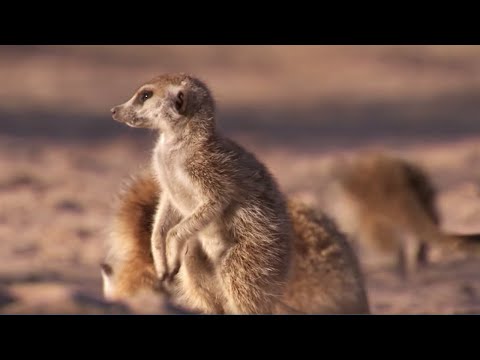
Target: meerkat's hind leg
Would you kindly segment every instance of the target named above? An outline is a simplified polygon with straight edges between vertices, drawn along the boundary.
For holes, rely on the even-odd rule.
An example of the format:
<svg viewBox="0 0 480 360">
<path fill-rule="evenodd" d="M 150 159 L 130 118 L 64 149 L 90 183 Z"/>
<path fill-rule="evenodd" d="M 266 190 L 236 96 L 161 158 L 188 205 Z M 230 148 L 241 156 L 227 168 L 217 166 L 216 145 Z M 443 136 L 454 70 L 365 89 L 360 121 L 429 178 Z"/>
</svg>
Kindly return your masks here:
<svg viewBox="0 0 480 360">
<path fill-rule="evenodd" d="M 232 247 L 222 260 L 222 265 L 218 275 L 219 275 L 221 286 L 226 298 L 226 302 L 227 312 L 233 314 L 272 314 L 276 303 L 281 297 L 282 288 L 285 284 L 283 279 L 282 272 L 286 272 L 288 268 L 282 269 L 277 269 L 278 278 L 269 280 L 269 282 L 262 280 L 261 273 L 267 266 L 271 266 L 261 256 L 263 252 L 259 250 L 250 244 L 242 244 L 242 247 L 238 246 Z M 243 255 L 248 253 L 253 254 L 248 258 Z M 264 266 L 257 266 L 260 264 Z"/>
<path fill-rule="evenodd" d="M 225 300 L 219 286 L 219 281 L 216 275 L 215 267 L 212 261 L 203 250 L 201 244 L 197 239 L 193 238 L 188 241 L 186 245 L 181 266 L 182 268 L 177 277 L 182 277 L 181 281 L 188 284 L 188 293 L 184 294 L 188 300 L 195 299 L 195 303 L 190 305 L 200 309 L 202 312 L 210 314 L 224 314 L 225 310 L 223 304 Z"/>
</svg>

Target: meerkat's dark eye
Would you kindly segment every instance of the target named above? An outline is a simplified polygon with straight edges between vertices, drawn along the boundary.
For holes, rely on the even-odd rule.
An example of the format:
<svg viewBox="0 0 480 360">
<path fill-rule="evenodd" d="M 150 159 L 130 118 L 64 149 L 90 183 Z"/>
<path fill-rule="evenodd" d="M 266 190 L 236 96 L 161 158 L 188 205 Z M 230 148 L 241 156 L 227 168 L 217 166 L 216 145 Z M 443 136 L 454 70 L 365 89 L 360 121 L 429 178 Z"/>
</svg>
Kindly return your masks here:
<svg viewBox="0 0 480 360">
<path fill-rule="evenodd" d="M 144 91 L 140 94 L 140 99 L 142 103 L 144 102 L 148 99 L 152 97 L 153 93 L 152 91 L 146 90 Z"/>
</svg>

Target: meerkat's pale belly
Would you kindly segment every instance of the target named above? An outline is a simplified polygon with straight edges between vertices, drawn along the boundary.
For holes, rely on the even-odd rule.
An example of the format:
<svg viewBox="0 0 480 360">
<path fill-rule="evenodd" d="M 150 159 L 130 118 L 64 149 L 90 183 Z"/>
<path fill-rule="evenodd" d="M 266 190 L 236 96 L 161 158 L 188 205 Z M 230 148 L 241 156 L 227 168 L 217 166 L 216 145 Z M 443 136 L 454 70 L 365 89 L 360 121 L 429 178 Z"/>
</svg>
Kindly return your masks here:
<svg viewBox="0 0 480 360">
<path fill-rule="evenodd" d="M 195 187 L 179 160 L 175 160 L 165 161 L 161 155 L 159 155 L 154 163 L 154 167 L 161 186 L 165 193 L 170 199 L 173 205 L 184 217 L 190 215 L 201 203 L 200 192 L 195 191 Z"/>
</svg>

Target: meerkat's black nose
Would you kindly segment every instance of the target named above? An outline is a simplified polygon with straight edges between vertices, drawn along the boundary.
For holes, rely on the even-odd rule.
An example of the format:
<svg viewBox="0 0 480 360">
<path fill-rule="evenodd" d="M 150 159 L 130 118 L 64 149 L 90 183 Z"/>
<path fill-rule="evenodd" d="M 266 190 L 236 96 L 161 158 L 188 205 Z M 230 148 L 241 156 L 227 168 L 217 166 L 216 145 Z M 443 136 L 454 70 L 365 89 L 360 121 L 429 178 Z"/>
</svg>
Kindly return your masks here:
<svg viewBox="0 0 480 360">
<path fill-rule="evenodd" d="M 110 109 L 110 110 L 112 114 L 112 115 L 116 113 L 117 109 L 117 107 L 114 107 Z"/>
</svg>

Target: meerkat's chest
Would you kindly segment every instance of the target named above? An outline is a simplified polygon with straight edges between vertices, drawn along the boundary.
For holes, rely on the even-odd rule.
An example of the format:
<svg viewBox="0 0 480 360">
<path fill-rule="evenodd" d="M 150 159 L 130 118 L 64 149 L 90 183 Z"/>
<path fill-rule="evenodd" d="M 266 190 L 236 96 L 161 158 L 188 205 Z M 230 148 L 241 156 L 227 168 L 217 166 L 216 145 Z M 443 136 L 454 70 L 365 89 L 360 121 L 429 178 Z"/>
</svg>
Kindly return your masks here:
<svg viewBox="0 0 480 360">
<path fill-rule="evenodd" d="M 173 204 L 183 215 L 187 215 L 191 213 L 199 203 L 198 192 L 195 191 L 195 187 L 187 171 L 185 162 L 181 157 L 174 154 L 160 152 L 155 156 L 154 167 L 161 186 L 169 197 Z"/>
</svg>

